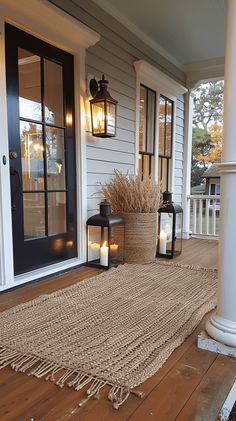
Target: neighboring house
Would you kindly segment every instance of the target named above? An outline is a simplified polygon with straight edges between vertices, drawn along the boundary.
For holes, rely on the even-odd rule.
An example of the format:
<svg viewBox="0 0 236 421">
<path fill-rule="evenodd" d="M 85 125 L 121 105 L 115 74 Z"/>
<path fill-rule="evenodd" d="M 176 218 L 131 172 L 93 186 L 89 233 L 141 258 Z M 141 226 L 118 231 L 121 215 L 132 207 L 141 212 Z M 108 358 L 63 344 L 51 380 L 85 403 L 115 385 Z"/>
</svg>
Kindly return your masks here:
<svg viewBox="0 0 236 421">
<path fill-rule="evenodd" d="M 191 195 L 198 195 L 205 194 L 206 189 L 206 185 L 205 184 L 201 184 L 196 186 L 191 187 Z"/>
<path fill-rule="evenodd" d="M 190 193 L 191 139 L 191 121 L 192 99 L 190 90 L 199 80 L 223 76 L 223 64 L 204 62 L 206 56 L 194 55 L 192 47 L 187 51 L 180 41 L 178 50 L 174 49 L 181 63 L 161 48 L 119 18 L 109 8 L 109 3 L 87 0 L 19 0 L 0 0 L 0 124 L 1 128 L 0 205 L 0 291 L 64 270 L 68 270 L 86 261 L 86 233 L 85 226 L 87 217 L 97 212 L 101 196 L 99 185 L 109 180 L 116 169 L 125 173 L 140 173 L 142 177 L 148 176 L 161 181 L 163 190 L 170 189 L 174 194 L 174 200 L 187 209 L 187 197 Z M 91 78 L 100 79 L 103 73 L 109 81 L 109 92 L 118 102 L 116 138 L 98 138 L 91 135 L 88 108 L 90 94 L 88 87 Z M 174 1 L 172 5 L 185 23 L 185 5 L 181 13 Z M 166 30 L 175 31 L 175 18 L 172 25 L 166 24 Z M 184 232 L 188 234 L 188 221 L 185 211 Z M 189 17 L 195 22 L 195 5 Z M 205 51 L 213 52 L 210 43 Z M 197 23 L 196 28 L 196 40 L 199 27 Z"/>
<path fill-rule="evenodd" d="M 220 195 L 220 175 L 218 167 L 218 164 L 213 164 L 203 173 L 202 178 L 206 178 L 206 183 L 205 194 L 208 195 Z"/>
</svg>

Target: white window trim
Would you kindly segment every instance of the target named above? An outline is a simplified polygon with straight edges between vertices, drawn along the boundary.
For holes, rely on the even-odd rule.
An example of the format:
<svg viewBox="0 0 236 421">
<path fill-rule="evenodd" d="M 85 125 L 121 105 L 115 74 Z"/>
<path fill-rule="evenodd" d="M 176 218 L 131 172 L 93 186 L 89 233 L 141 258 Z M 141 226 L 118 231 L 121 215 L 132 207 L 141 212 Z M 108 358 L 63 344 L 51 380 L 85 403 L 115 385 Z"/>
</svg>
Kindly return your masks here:
<svg viewBox="0 0 236 421">
<path fill-rule="evenodd" d="M 183 86 L 144 60 L 139 60 L 134 62 L 134 66 L 136 73 L 136 128 L 135 151 L 135 172 L 138 173 L 139 161 L 139 122 L 140 112 L 139 108 L 140 96 L 140 85 L 142 84 L 155 91 L 156 91 L 156 122 L 155 145 L 154 168 L 154 177 L 155 181 L 158 181 L 158 165 L 159 143 L 159 111 L 160 95 L 163 95 L 173 101 L 174 105 L 173 135 L 172 144 L 172 154 L 169 178 L 169 188 L 173 191 L 174 183 L 174 175 L 175 153 L 176 116 L 176 109 L 177 97 L 186 93 L 188 90 Z"/>
<path fill-rule="evenodd" d="M 86 235 L 87 201 L 86 162 L 86 151 L 84 105 L 86 97 L 85 58 L 85 49 L 99 41 L 100 35 L 58 8 L 45 0 L 22 0 L 18 1 L 12 0 L 1 0 L 0 9 L 0 121 L 1 132 L 0 153 L 0 291 L 56 272 L 79 264 L 85 261 L 86 251 L 85 237 Z M 75 95 L 75 121 L 76 143 L 77 185 L 77 219 L 78 257 L 73 259 L 22 275 L 14 277 L 11 208 L 10 188 L 8 132 L 7 121 L 7 106 L 5 56 L 5 21 L 45 41 L 74 55 Z M 2 158 L 5 154 L 8 162 L 4 166 Z"/>
</svg>

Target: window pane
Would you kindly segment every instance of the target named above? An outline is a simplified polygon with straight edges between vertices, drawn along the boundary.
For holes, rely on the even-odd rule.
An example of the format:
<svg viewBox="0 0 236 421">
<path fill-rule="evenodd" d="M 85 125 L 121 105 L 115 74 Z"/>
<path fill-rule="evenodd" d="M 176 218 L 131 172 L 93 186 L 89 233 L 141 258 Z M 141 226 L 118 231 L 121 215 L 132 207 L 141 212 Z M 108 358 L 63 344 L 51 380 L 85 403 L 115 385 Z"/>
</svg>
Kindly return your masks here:
<svg viewBox="0 0 236 421">
<path fill-rule="evenodd" d="M 64 130 L 50 127 L 46 127 L 45 131 L 46 139 L 46 144 L 47 166 L 47 186 L 49 190 L 65 189 L 65 162 L 64 139 Z"/>
<path fill-rule="evenodd" d="M 161 182 L 162 192 L 168 190 L 168 159 L 164 158 L 162 158 L 162 169 Z"/>
<path fill-rule="evenodd" d="M 139 176 L 142 177 L 143 168 L 142 167 L 142 162 L 143 162 L 142 158 L 142 154 L 139 154 Z"/>
<path fill-rule="evenodd" d="M 171 157 L 172 141 L 172 132 L 173 116 L 172 118 L 173 112 L 173 104 L 172 102 L 167 100 L 166 105 L 166 139 L 165 156 L 170 157 Z"/>
<path fill-rule="evenodd" d="M 104 106 L 104 102 L 98 102 L 93 104 L 92 103 L 92 107 L 93 113 L 92 111 L 93 121 L 93 130 L 95 134 L 104 133 L 105 131 L 105 123 Z"/>
<path fill-rule="evenodd" d="M 41 121 L 42 117 L 41 96 L 41 70 L 40 57 L 26 50 L 19 48 L 18 51 L 18 62 L 19 84 L 19 111 L 20 117 L 29 118 L 33 120 L 37 120 Z"/>
<path fill-rule="evenodd" d="M 149 177 L 153 174 L 154 170 L 154 157 L 153 155 L 143 154 L 139 154 L 139 174 L 142 178 Z"/>
<path fill-rule="evenodd" d="M 158 181 L 160 184 L 161 180 L 162 166 L 162 158 L 159 157 L 158 160 Z"/>
<path fill-rule="evenodd" d="M 24 224 L 24 238 L 27 239 L 41 237 L 45 236 L 45 197 L 44 193 L 23 193 L 23 202 Z"/>
<path fill-rule="evenodd" d="M 114 104 L 108 103 L 107 104 L 107 132 L 112 135 L 115 135 L 115 126 L 116 108 Z"/>
<path fill-rule="evenodd" d="M 152 153 L 154 153 L 154 146 L 155 128 L 155 106 L 156 96 L 155 92 L 149 89 L 148 90 L 148 101 L 147 120 L 147 152 Z"/>
<path fill-rule="evenodd" d="M 22 174 L 22 178 L 23 190 L 40 190 L 44 189 L 44 168 L 43 153 L 44 151 L 42 131 L 42 125 L 20 121 L 20 130 L 21 152 Z"/>
<path fill-rule="evenodd" d="M 160 97 L 160 101 L 159 118 L 159 155 L 164 155 L 165 151 L 165 99 L 162 97 Z"/>
<path fill-rule="evenodd" d="M 67 231 L 66 222 L 66 193 L 64 192 L 51 192 L 53 193 L 48 193 L 48 233 L 49 235 L 58 233 L 65 232 Z"/>
<path fill-rule="evenodd" d="M 146 150 L 146 115 L 147 109 L 146 96 L 147 88 L 140 86 L 140 112 L 139 131 L 139 151 L 141 151 L 145 152 Z"/>
<path fill-rule="evenodd" d="M 59 126 L 64 126 L 63 98 L 63 83 L 62 66 L 54 62 L 44 59 L 44 87 L 45 115 L 45 121 L 48 123 Z"/>
<path fill-rule="evenodd" d="M 150 163 L 150 156 L 148 155 L 143 155 L 143 178 L 148 177 L 149 177 L 151 172 Z"/>
</svg>

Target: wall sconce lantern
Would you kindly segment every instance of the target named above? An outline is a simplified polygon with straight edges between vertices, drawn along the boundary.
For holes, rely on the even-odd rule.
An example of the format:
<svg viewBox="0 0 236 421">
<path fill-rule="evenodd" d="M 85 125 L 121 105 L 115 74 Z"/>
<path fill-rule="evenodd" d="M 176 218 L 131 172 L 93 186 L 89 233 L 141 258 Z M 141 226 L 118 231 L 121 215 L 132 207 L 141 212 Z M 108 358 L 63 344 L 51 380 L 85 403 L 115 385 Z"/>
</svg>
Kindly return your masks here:
<svg viewBox="0 0 236 421">
<path fill-rule="evenodd" d="M 117 105 L 118 101 L 112 98 L 107 89 L 108 82 L 103 74 L 101 81 L 100 79 L 97 84 L 97 82 L 95 79 L 91 79 L 90 84 L 90 92 L 93 97 L 90 101 L 91 116 L 92 128 L 92 136 L 107 138 L 105 137 L 114 137 L 116 134 Z"/>
<path fill-rule="evenodd" d="M 158 234 L 157 253 L 157 257 L 173 258 L 181 254 L 182 250 L 183 221 L 183 210 L 181 206 L 172 202 L 172 193 L 167 191 L 163 193 L 163 205 L 159 208 L 158 213 Z"/>
<path fill-rule="evenodd" d="M 87 265 L 89 266 L 107 269 L 113 266 L 116 266 L 124 263 L 124 220 L 119 216 L 111 214 L 111 205 L 105 200 L 100 203 L 100 213 L 90 217 L 87 221 Z"/>
</svg>

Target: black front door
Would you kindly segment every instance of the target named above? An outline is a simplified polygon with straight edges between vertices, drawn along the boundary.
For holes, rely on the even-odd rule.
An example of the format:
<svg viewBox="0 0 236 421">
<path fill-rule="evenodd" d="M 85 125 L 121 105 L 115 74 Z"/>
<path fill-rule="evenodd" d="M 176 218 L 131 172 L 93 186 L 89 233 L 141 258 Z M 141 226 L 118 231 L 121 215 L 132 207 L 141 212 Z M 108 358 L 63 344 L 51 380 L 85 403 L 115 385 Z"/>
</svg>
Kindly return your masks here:
<svg viewBox="0 0 236 421">
<path fill-rule="evenodd" d="M 74 110 L 73 56 L 38 39 L 6 23 L 6 61 L 10 163 L 12 213 L 15 274 L 19 274 L 76 256 L 77 245 L 76 230 L 76 186 L 75 163 Z"/>
</svg>

